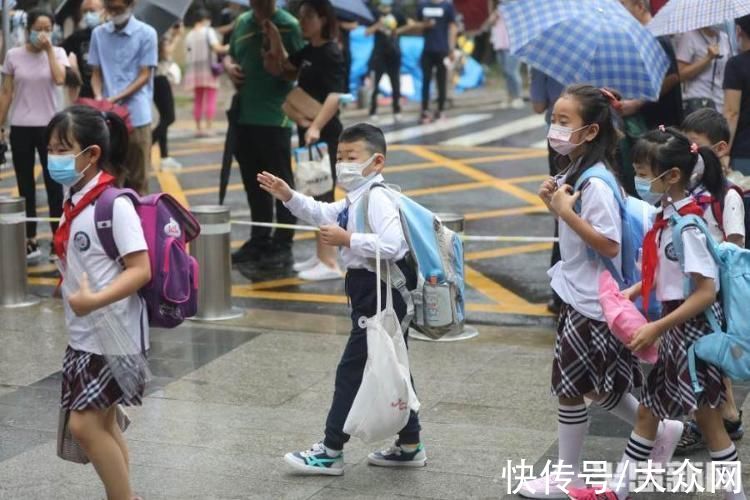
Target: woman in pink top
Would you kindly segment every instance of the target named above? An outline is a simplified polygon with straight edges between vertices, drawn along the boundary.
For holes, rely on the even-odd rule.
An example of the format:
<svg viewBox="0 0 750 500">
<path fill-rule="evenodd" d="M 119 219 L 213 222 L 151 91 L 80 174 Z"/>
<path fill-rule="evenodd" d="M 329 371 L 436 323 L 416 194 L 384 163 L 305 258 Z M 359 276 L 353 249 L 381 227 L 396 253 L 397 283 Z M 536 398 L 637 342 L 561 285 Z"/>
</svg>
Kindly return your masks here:
<svg viewBox="0 0 750 500">
<path fill-rule="evenodd" d="M 521 97 L 522 85 L 522 79 L 520 69 L 521 61 L 510 53 L 510 44 L 507 27 L 502 15 L 500 8 L 500 4 L 503 0 L 488 0 L 490 9 L 491 15 L 488 21 L 493 24 L 491 35 L 491 42 L 497 58 L 498 64 L 503 73 L 506 83 L 508 98 L 505 105 L 519 110 L 525 106 Z M 495 3 L 496 7 L 493 13 L 493 3 Z"/>
<path fill-rule="evenodd" d="M 5 124 L 10 109 L 10 140 L 13 161 L 19 193 L 25 198 L 27 217 L 36 217 L 35 152 L 40 156 L 50 216 L 56 218 L 61 216 L 63 199 L 62 186 L 51 179 L 47 167 L 47 141 L 45 135 L 46 126 L 56 112 L 57 98 L 56 86 L 64 85 L 66 67 L 70 65 L 63 49 L 52 45 L 50 40 L 53 29 L 53 16 L 51 12 L 39 9 L 28 12 L 28 36 L 25 45 L 8 50 L 2 70 L 3 78 L 0 93 L 0 123 Z M 27 227 L 27 259 L 37 259 L 41 255 L 36 239 L 36 222 L 28 222 Z M 57 228 L 57 223 L 52 223 L 53 233 Z M 1 138 L 5 141 L 5 132 L 3 128 Z"/>
<path fill-rule="evenodd" d="M 185 86 L 194 91 L 194 116 L 198 136 L 208 136 L 216 109 L 218 78 L 213 74 L 211 66 L 215 59 L 215 54 L 224 54 L 228 53 L 228 47 L 220 44 L 218 36 L 211 26 L 210 13 L 204 9 L 199 9 L 197 16 L 197 21 L 193 28 L 186 38 L 187 64 L 185 79 Z M 206 127 L 204 130 L 201 123 L 204 118 L 206 122 Z"/>
</svg>

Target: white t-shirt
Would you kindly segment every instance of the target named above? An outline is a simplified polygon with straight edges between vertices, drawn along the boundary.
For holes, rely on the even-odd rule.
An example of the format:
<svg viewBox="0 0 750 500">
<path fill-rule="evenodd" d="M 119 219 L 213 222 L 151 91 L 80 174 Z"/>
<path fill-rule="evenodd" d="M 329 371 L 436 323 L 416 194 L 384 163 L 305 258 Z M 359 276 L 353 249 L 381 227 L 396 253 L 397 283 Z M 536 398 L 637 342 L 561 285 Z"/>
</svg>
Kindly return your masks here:
<svg viewBox="0 0 750 500">
<path fill-rule="evenodd" d="M 719 269 L 708 249 L 705 235 L 696 228 L 688 228 L 682 234 L 682 240 L 684 251 L 684 274 L 673 246 L 672 233 L 673 228 L 669 227 L 656 236 L 659 247 L 655 283 L 656 296 L 659 301 L 685 300 L 685 277 L 694 273 L 705 277 L 714 279 L 717 293 L 719 290 Z M 688 197 L 676 203 L 674 207 L 670 205 L 664 209 L 664 215 L 667 219 L 675 213 L 675 208 L 679 210 L 690 202 L 693 198 Z"/>
<path fill-rule="evenodd" d="M 724 235 L 728 236 L 737 234 L 745 236 L 745 210 L 742 197 L 733 189 L 729 189 L 725 196 L 722 217 L 722 223 L 724 231 L 716 219 L 711 204 L 704 211 L 704 219 L 707 225 L 709 232 L 717 243 L 721 243 L 725 240 Z M 695 198 L 703 194 L 710 195 L 703 186 L 699 186 L 694 193 Z"/>
<path fill-rule="evenodd" d="M 692 80 L 684 81 L 683 94 L 683 99 L 700 98 L 709 98 L 713 100 L 719 112 L 723 110 L 724 94 L 723 86 L 725 65 L 731 54 L 731 48 L 727 34 L 720 30 L 719 39 L 720 54 L 724 57 L 716 59 Z M 682 34 L 675 50 L 677 60 L 684 63 L 690 64 L 705 56 L 710 45 L 716 42 L 716 38 L 707 36 L 699 30 Z"/>
<path fill-rule="evenodd" d="M 606 268 L 600 257 L 592 258 L 587 244 L 561 219 L 559 225 L 559 240 L 561 260 L 547 272 L 551 279 L 551 286 L 564 302 L 568 304 L 581 314 L 596 321 L 605 321 L 599 300 L 598 284 L 600 275 Z M 581 217 L 590 224 L 602 235 L 619 244 L 621 240 L 622 224 L 619 206 L 612 191 L 605 182 L 597 178 L 593 178 L 584 186 L 581 196 Z M 619 251 L 614 261 L 615 267 L 619 268 L 621 264 L 621 255 Z"/>
<path fill-rule="evenodd" d="M 66 289 L 71 286 L 73 292 L 79 289 L 77 283 L 66 283 L 63 287 L 64 305 L 67 326 L 70 334 L 69 344 L 73 349 L 102 355 L 102 341 L 98 338 L 97 331 L 116 329 L 127 334 L 130 340 L 128 348 L 129 353 L 136 353 L 149 348 L 148 320 L 144 301 L 137 293 L 83 317 L 76 316 L 68 305 Z M 87 273 L 92 291 L 102 289 L 111 283 L 124 269 L 119 263 L 109 258 L 101 244 L 96 229 L 94 219 L 94 205 L 89 205 L 72 221 L 66 259 L 68 268 L 66 279 L 75 279 L 76 271 Z M 148 250 L 140 220 L 130 199 L 120 196 L 114 202 L 112 227 L 114 240 L 120 255 L 124 256 L 136 252 Z M 97 185 L 99 175 L 72 197 L 73 204 L 80 201 L 84 194 Z M 119 336 L 112 340 L 122 345 L 123 339 Z"/>
</svg>

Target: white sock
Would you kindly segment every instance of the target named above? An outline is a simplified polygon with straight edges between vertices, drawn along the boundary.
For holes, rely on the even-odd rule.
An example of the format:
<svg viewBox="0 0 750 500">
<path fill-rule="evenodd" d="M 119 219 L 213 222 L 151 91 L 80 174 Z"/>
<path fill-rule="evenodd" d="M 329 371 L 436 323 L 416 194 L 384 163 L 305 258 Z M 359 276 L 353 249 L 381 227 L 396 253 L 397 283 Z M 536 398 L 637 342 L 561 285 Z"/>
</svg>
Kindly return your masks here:
<svg viewBox="0 0 750 500">
<path fill-rule="evenodd" d="M 559 404 L 558 409 L 558 423 L 559 459 L 565 464 L 571 465 L 572 469 L 576 476 L 580 473 L 580 463 L 584 439 L 588 429 L 588 414 L 586 405 L 584 404 L 569 406 Z"/>
<path fill-rule="evenodd" d="M 341 455 L 342 454 L 342 450 L 336 450 L 329 448 L 328 447 L 324 445 L 324 448 L 327 456 L 331 458 L 335 458 Z"/>
<path fill-rule="evenodd" d="M 718 451 L 710 451 L 710 454 L 712 461 L 719 462 L 739 462 L 738 455 L 734 443 L 731 443 L 729 447 L 726 449 Z M 742 500 L 746 498 L 744 492 L 741 488 L 737 494 L 732 491 L 724 491 L 724 498 L 730 500 Z M 725 473 L 724 478 L 730 475 L 729 473 Z M 740 487 L 741 485 L 741 471 L 740 473 Z"/>
<path fill-rule="evenodd" d="M 611 484 L 612 489 L 620 500 L 625 500 L 629 494 L 630 479 L 633 471 L 638 463 L 645 462 L 648 460 L 653 449 L 654 441 L 648 440 L 638 435 L 633 431 L 631 435 L 620 463 L 619 463 Z"/>
<path fill-rule="evenodd" d="M 611 393 L 597 403 L 600 407 L 619 418 L 630 425 L 634 427 L 636 423 L 639 405 L 639 401 L 630 393 Z"/>
</svg>

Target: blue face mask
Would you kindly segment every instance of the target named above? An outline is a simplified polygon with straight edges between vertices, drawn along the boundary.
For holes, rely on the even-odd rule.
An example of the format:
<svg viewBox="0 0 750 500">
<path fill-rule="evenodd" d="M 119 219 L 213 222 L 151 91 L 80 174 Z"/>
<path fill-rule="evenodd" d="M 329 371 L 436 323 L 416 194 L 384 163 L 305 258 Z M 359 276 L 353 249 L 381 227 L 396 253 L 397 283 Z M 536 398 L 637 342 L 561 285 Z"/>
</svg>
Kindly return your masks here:
<svg viewBox="0 0 750 500">
<path fill-rule="evenodd" d="M 83 178 L 85 171 L 91 166 L 91 162 L 80 172 L 76 170 L 76 159 L 79 155 L 84 153 L 88 148 L 86 148 L 77 155 L 70 154 L 64 155 L 60 155 L 48 154 L 48 168 L 50 176 L 53 180 L 67 188 L 74 186 Z"/>
<path fill-rule="evenodd" d="M 38 46 L 40 33 L 39 31 L 32 30 L 30 33 L 29 38 L 29 42 L 31 45 Z"/>
<path fill-rule="evenodd" d="M 84 25 L 88 28 L 93 28 L 97 26 L 101 23 L 101 17 L 99 13 L 93 11 L 89 11 L 84 14 L 83 19 Z"/>
<path fill-rule="evenodd" d="M 665 193 L 660 193 L 654 192 L 650 189 L 653 183 L 667 173 L 666 172 L 653 179 L 648 179 L 638 176 L 635 177 L 635 188 L 639 197 L 648 204 L 653 205 L 660 201 L 664 194 Z"/>
</svg>

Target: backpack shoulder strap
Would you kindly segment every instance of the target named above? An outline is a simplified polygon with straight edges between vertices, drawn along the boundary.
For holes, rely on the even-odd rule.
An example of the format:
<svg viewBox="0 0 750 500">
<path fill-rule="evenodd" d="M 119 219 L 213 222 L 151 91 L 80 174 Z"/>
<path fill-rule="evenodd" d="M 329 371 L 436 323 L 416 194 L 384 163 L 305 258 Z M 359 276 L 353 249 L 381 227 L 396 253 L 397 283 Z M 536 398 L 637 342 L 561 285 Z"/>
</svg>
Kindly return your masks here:
<svg viewBox="0 0 750 500">
<path fill-rule="evenodd" d="M 112 260 L 117 260 L 120 256 L 116 246 L 113 234 L 113 216 L 115 199 L 121 196 L 128 196 L 134 203 L 138 202 L 139 198 L 138 194 L 131 189 L 123 189 L 111 187 L 105 190 L 96 201 L 95 205 L 94 216 L 97 234 L 105 252 Z"/>
<path fill-rule="evenodd" d="M 599 163 L 587 169 L 578 179 L 575 184 L 574 189 L 576 191 L 582 190 L 591 178 L 597 178 L 605 182 L 612 191 L 616 200 L 621 207 L 624 207 L 624 198 L 620 186 L 612 172 L 608 169 L 603 164 Z"/>
</svg>

